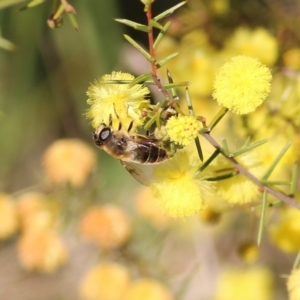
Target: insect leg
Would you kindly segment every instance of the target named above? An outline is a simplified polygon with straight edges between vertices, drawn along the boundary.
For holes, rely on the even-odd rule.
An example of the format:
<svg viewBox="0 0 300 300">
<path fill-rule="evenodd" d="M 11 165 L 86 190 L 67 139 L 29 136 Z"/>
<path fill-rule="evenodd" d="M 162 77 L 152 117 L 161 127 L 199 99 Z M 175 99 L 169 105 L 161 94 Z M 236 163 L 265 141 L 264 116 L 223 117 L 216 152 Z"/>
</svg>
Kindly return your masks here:
<svg viewBox="0 0 300 300">
<path fill-rule="evenodd" d="M 115 108 L 115 105 L 113 105 L 115 114 L 119 121 L 119 117 Z M 120 131 L 122 127 L 122 125 L 120 121 L 119 122 L 118 130 Z"/>
<path fill-rule="evenodd" d="M 112 115 L 110 113 L 109 118 L 109 125 L 111 128 L 112 124 Z"/>
<path fill-rule="evenodd" d="M 127 132 L 129 133 L 132 128 L 133 124 L 133 121 L 131 121 L 128 128 Z"/>
</svg>

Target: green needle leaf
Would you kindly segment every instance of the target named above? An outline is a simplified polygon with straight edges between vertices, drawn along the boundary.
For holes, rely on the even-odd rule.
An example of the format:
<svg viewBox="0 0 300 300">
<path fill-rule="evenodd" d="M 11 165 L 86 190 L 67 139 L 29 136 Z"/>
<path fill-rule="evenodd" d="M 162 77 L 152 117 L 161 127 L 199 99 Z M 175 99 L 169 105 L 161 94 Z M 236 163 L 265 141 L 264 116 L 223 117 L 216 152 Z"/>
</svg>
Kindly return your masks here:
<svg viewBox="0 0 300 300">
<path fill-rule="evenodd" d="M 124 24 L 133 28 L 140 31 L 147 32 L 147 33 L 151 31 L 150 30 L 149 27 L 143 24 L 142 24 L 125 19 L 113 19 L 116 21 L 120 23 Z"/>
<path fill-rule="evenodd" d="M 166 64 L 168 61 L 175 57 L 180 53 L 176 52 L 174 53 L 173 53 L 162 60 L 160 62 L 156 63 L 156 66 L 159 68 Z"/>
<path fill-rule="evenodd" d="M 212 161 L 219 155 L 220 151 L 218 149 L 216 150 L 215 150 L 211 156 L 203 163 L 199 169 L 195 174 L 194 177 L 197 177 L 205 168 L 209 166 Z M 232 177 L 231 175 L 230 177 Z M 214 178 L 216 178 L 215 176 Z M 223 177 L 222 179 L 224 179 Z"/>
<path fill-rule="evenodd" d="M 299 267 L 300 261 L 300 249 L 299 251 L 293 265 L 293 269 L 295 269 Z"/>
<path fill-rule="evenodd" d="M 125 34 L 124 35 L 125 39 L 134 47 L 145 57 L 148 61 L 153 62 L 154 60 L 148 52 L 144 49 L 134 40 L 129 36 Z"/>
<path fill-rule="evenodd" d="M 21 2 L 24 2 L 24 0 L 1 0 L 0 3 L 0 9 L 2 9 L 6 7 L 12 6 Z"/>
<path fill-rule="evenodd" d="M 166 23 L 161 30 L 156 39 L 153 45 L 153 46 L 155 50 L 158 46 L 162 38 L 167 30 L 171 24 L 170 20 L 169 22 Z"/>
<path fill-rule="evenodd" d="M 281 159 L 290 146 L 291 144 L 291 142 L 288 142 L 285 146 L 281 151 L 277 157 L 271 165 L 263 176 L 262 175 L 261 181 L 266 181 L 269 177 L 277 165 L 278 163 Z"/>
<path fill-rule="evenodd" d="M 228 109 L 224 107 L 223 106 L 217 114 L 216 114 L 211 122 L 208 126 L 211 130 L 215 127 L 218 123 L 225 115 L 227 113 Z"/>
<path fill-rule="evenodd" d="M 224 151 L 228 153 L 229 155 L 230 153 L 226 139 L 222 139 L 222 141 L 221 141 Z"/>
<path fill-rule="evenodd" d="M 263 144 L 264 144 L 270 140 L 266 139 L 265 140 L 259 141 L 251 144 L 233 153 L 234 158 L 235 157 L 251 150 Z"/>
<path fill-rule="evenodd" d="M 77 21 L 74 13 L 70 12 L 71 13 L 67 13 L 68 16 L 71 23 L 71 24 L 78 33 L 79 28 L 78 23 Z"/>
<path fill-rule="evenodd" d="M 291 182 L 290 195 L 294 196 L 296 194 L 298 182 L 299 174 L 299 163 L 298 161 L 294 163 L 292 171 L 292 178 Z"/>
<path fill-rule="evenodd" d="M 2 48 L 9 51 L 12 51 L 16 49 L 16 47 L 13 43 L 8 40 L 3 38 L 0 35 L 0 48 Z"/>
<path fill-rule="evenodd" d="M 176 10 L 182 6 L 186 4 L 187 1 L 184 1 L 176 5 L 165 11 L 153 18 L 154 21 L 158 21 L 164 18 L 165 17 L 170 15 Z"/>
<path fill-rule="evenodd" d="M 150 73 L 144 73 L 146 74 L 142 74 L 134 79 L 130 84 L 130 86 L 133 86 L 137 84 L 141 84 L 142 82 L 142 84 L 146 83 L 147 80 L 153 77 L 152 76 Z M 150 83 L 148 82 L 147 82 L 148 84 Z"/>
<path fill-rule="evenodd" d="M 165 27 L 164 26 L 157 22 L 153 20 L 150 20 L 149 24 L 158 29 L 161 30 Z"/>
<path fill-rule="evenodd" d="M 47 0 L 33 0 L 31 1 L 26 5 L 20 8 L 19 11 L 25 10 L 25 9 L 33 7 L 38 5 L 46 1 Z"/>
<path fill-rule="evenodd" d="M 267 194 L 266 189 L 263 194 L 262 205 L 261 211 L 261 215 L 259 225 L 258 235 L 257 240 L 257 245 L 259 246 L 261 243 L 262 238 L 263 234 L 264 227 L 265 221 L 265 217 L 267 205 Z"/>
<path fill-rule="evenodd" d="M 185 92 L 187 104 L 189 112 L 190 117 L 191 116 L 195 116 L 195 115 L 193 107 L 191 98 L 189 92 L 188 88 L 186 88 L 186 94 Z"/>
<path fill-rule="evenodd" d="M 189 82 L 178 82 L 174 83 L 164 84 L 162 85 L 164 89 L 171 89 L 181 87 L 185 87 L 189 85 L 191 83 Z"/>
</svg>

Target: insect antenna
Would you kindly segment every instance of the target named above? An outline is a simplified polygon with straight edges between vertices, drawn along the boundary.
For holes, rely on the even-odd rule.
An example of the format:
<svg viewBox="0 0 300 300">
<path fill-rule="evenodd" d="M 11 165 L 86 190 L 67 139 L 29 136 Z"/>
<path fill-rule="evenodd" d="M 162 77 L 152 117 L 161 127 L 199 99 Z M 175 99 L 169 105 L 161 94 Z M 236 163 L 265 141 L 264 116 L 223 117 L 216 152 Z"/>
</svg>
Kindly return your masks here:
<svg viewBox="0 0 300 300">
<path fill-rule="evenodd" d="M 122 125 L 120 121 L 118 128 L 118 131 L 120 131 L 122 127 Z"/>
</svg>

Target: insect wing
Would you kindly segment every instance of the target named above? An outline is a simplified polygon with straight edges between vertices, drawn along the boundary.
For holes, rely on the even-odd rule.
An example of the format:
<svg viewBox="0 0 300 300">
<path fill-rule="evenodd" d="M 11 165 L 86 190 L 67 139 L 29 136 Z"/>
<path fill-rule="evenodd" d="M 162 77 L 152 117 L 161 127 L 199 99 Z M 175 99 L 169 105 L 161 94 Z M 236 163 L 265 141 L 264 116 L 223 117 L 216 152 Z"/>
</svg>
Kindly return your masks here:
<svg viewBox="0 0 300 300">
<path fill-rule="evenodd" d="M 159 140 L 153 137 L 153 138 L 148 136 L 138 135 L 136 135 L 134 139 L 135 142 L 145 143 L 149 143 L 157 145 L 159 142 Z"/>
<path fill-rule="evenodd" d="M 146 186 L 148 186 L 151 184 L 152 178 L 153 166 L 151 165 L 146 165 L 130 162 L 120 161 L 121 163 L 132 176 L 140 183 Z"/>
</svg>

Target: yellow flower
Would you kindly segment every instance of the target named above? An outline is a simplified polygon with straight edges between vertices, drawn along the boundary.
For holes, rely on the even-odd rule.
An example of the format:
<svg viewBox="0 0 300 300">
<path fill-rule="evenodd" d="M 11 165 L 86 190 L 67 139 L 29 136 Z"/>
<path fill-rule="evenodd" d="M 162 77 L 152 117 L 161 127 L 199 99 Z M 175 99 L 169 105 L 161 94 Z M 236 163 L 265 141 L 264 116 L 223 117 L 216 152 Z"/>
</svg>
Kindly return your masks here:
<svg viewBox="0 0 300 300">
<path fill-rule="evenodd" d="M 170 140 L 180 145 L 185 146 L 189 145 L 198 135 L 199 131 L 201 128 L 201 124 L 199 120 L 192 116 L 173 116 L 167 121 L 166 128 L 166 129 L 170 138 Z"/>
<path fill-rule="evenodd" d="M 45 229 L 49 229 L 54 226 L 55 218 L 55 210 L 46 199 L 46 195 L 36 192 L 28 192 L 18 197 L 17 207 L 20 219 L 21 227 L 23 232 L 32 231 L 42 231 Z"/>
<path fill-rule="evenodd" d="M 62 265 L 66 262 L 68 258 L 68 254 L 65 246 L 61 239 L 56 232 L 49 230 L 45 230 L 37 232 L 33 231 L 29 231 L 22 235 L 19 241 L 18 246 L 18 254 L 20 262 L 23 268 L 30 271 L 38 271 L 42 273 L 51 273 L 58 269 Z"/>
<path fill-rule="evenodd" d="M 151 186 L 155 198 L 156 198 L 159 205 L 165 213 L 173 217 L 185 217 L 199 212 L 204 206 L 204 200 L 205 194 L 210 192 L 212 189 L 212 183 L 205 181 L 205 179 L 194 178 L 194 176 L 199 167 L 198 161 L 191 153 L 186 150 L 178 150 L 174 157 L 163 163 L 155 166 L 153 173 L 154 181 Z"/>
<path fill-rule="evenodd" d="M 80 285 L 80 293 L 83 299 L 88 300 L 121 300 L 128 285 L 130 280 L 130 276 L 128 270 L 123 266 L 117 263 L 107 262 L 96 266 L 87 272 L 82 281 Z"/>
<path fill-rule="evenodd" d="M 299 300 L 300 298 L 300 269 L 294 269 L 288 278 L 287 281 L 287 287 L 289 296 L 289 300 Z"/>
<path fill-rule="evenodd" d="M 219 197 L 231 204 L 244 204 L 253 202 L 257 200 L 260 193 L 257 186 L 255 184 L 242 174 L 235 175 L 231 178 L 218 181 L 216 190 Z M 258 156 L 258 152 L 247 152 L 237 157 L 237 159 L 242 166 L 243 166 L 251 173 L 255 176 L 259 177 L 263 175 L 263 166 L 261 161 Z M 230 162 L 221 157 L 215 161 L 214 167 L 218 172 L 219 176 L 221 170 L 228 170 L 232 169 Z"/>
<path fill-rule="evenodd" d="M 219 104 L 227 108 L 237 114 L 246 114 L 252 112 L 263 103 L 270 91 L 270 83 L 272 76 L 268 68 L 260 63 L 257 59 L 245 56 L 236 56 L 222 66 L 217 74 L 214 86 L 213 96 Z"/>
<path fill-rule="evenodd" d="M 172 300 L 173 298 L 171 294 L 165 286 L 161 283 L 157 281 L 152 279 L 148 279 L 144 278 L 130 284 L 127 289 L 123 299 L 121 300 Z"/>
<path fill-rule="evenodd" d="M 271 272 L 267 269 L 263 267 L 253 267 L 255 268 L 243 269 L 229 269 L 222 272 L 217 283 L 216 294 L 214 300 L 234 300 L 238 299 L 249 300 L 269 300 L 273 299 L 273 280 Z"/>
<path fill-rule="evenodd" d="M 272 242 L 280 249 L 285 252 L 289 253 L 293 253 L 299 251 L 300 245 L 300 211 L 296 209 L 291 207 L 287 207 L 287 208 L 280 210 L 279 219 L 277 223 L 273 224 L 269 227 L 269 232 Z"/>
<path fill-rule="evenodd" d="M 163 213 L 163 212 L 158 205 L 153 196 L 149 187 L 143 186 L 136 192 L 135 199 L 135 206 L 138 213 L 142 218 L 148 221 L 156 227 L 159 228 L 165 228 L 169 225 L 171 220 L 170 217 Z"/>
<path fill-rule="evenodd" d="M 98 245 L 103 249 L 108 250 L 116 248 L 122 246 L 126 242 L 127 242 L 131 233 L 131 227 L 130 222 L 127 216 L 124 211 L 116 206 L 112 205 L 107 205 L 100 207 L 93 207 L 88 210 L 83 216 L 80 225 L 80 231 L 82 236 L 87 239 L 92 241 Z"/>
<path fill-rule="evenodd" d="M 270 34 L 265 28 L 257 28 L 253 30 L 243 27 L 237 29 L 232 37 L 228 41 L 226 44 L 225 51 L 232 53 L 234 55 L 245 55 L 257 58 L 264 64 L 268 66 L 272 66 L 276 62 L 278 55 L 278 43 L 275 37 Z"/>
<path fill-rule="evenodd" d="M 82 186 L 85 182 L 89 174 L 95 165 L 96 163 L 96 157 L 95 153 L 92 148 L 83 142 L 79 140 L 75 139 L 63 139 L 54 142 L 47 148 L 44 154 L 43 159 L 43 166 L 46 174 L 51 182 L 58 184 L 64 184 L 69 183 L 75 187 Z"/>
<path fill-rule="evenodd" d="M 142 109 L 148 107 L 150 103 L 145 98 L 149 93 L 148 88 L 140 84 L 138 84 L 131 86 L 128 84 L 116 84 L 106 83 L 107 81 L 120 80 L 132 81 L 135 77 L 131 74 L 119 72 L 114 72 L 111 74 L 107 74 L 95 80 L 88 89 L 87 94 L 90 98 L 86 101 L 91 106 L 86 113 L 87 118 L 91 119 L 91 123 L 94 128 L 96 128 L 102 123 L 109 124 L 110 118 L 112 119 L 112 126 L 117 129 L 120 123 L 126 128 L 128 128 L 132 120 L 137 127 L 143 124 Z"/>
<path fill-rule="evenodd" d="M 3 240 L 12 236 L 18 229 L 19 224 L 18 221 L 18 217 L 16 208 L 15 204 L 11 198 L 8 195 L 4 194 L 0 194 L 0 240 Z"/>
</svg>

